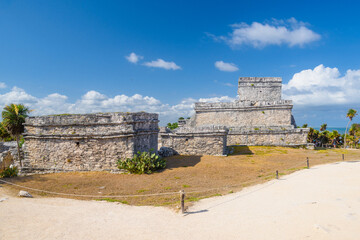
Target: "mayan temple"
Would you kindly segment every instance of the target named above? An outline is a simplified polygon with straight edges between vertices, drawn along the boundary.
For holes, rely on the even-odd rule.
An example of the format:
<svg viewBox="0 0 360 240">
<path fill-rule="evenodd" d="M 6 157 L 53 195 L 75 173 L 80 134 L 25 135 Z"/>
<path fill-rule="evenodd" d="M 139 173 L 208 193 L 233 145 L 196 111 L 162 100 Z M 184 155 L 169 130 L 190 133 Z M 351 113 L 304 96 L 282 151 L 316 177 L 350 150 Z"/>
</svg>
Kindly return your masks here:
<svg viewBox="0 0 360 240">
<path fill-rule="evenodd" d="M 187 127 L 201 127 L 214 125 L 217 126 L 224 126 L 228 128 L 227 145 L 275 145 L 284 146 L 303 145 L 307 143 L 308 128 L 296 128 L 295 120 L 292 114 L 293 105 L 291 100 L 285 100 L 281 99 L 282 78 L 277 77 L 240 77 L 238 83 L 238 98 L 235 102 L 203 103 L 195 103 L 195 115 L 184 125 Z"/>
</svg>

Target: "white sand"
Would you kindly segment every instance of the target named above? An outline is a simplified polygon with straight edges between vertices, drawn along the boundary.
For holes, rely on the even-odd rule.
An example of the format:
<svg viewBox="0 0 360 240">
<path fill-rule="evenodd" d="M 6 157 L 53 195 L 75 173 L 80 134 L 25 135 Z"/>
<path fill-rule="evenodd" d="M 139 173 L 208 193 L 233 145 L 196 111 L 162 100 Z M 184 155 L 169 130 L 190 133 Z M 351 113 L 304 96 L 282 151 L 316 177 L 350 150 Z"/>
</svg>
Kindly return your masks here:
<svg viewBox="0 0 360 240">
<path fill-rule="evenodd" d="M 0 240 L 25 239 L 29 240 L 50 239 L 189 239 L 328 239 L 360 239 L 360 162 L 344 162 L 342 163 L 317 166 L 308 170 L 304 170 L 264 184 L 248 188 L 243 191 L 225 196 L 208 199 L 201 201 L 191 208 L 188 215 L 183 216 L 165 208 L 157 207 L 136 207 L 113 203 L 92 201 L 84 201 L 56 198 L 42 198 L 26 199 L 6 196 L 5 191 L 0 188 L 0 198 L 9 197 L 4 201 L 0 202 Z"/>
</svg>

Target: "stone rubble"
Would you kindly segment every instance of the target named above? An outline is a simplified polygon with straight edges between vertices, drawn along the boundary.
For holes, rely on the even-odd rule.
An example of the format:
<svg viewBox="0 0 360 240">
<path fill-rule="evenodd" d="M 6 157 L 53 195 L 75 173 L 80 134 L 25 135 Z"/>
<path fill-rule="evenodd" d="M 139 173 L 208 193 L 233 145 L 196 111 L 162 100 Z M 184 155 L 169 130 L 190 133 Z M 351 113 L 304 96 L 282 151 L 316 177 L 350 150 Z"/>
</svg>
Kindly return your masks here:
<svg viewBox="0 0 360 240">
<path fill-rule="evenodd" d="M 23 190 L 20 190 L 18 194 L 19 197 L 23 197 L 32 198 L 34 197 L 28 192 Z"/>
</svg>

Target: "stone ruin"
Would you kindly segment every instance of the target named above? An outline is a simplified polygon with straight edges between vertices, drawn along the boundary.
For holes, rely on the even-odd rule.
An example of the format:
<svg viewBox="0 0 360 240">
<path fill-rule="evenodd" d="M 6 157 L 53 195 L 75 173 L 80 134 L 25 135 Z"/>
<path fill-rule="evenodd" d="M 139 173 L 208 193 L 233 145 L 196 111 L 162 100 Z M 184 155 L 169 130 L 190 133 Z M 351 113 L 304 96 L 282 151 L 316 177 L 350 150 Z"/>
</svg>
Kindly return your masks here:
<svg viewBox="0 0 360 240">
<path fill-rule="evenodd" d="M 238 98 L 235 102 L 203 103 L 205 102 L 195 103 L 195 115 L 188 120 L 181 120 L 179 128 L 172 131 L 164 129 L 160 132 L 161 146 L 173 149 L 175 153 L 188 154 L 189 150 L 184 148 L 194 142 L 200 146 L 208 145 L 211 150 L 203 148 L 191 148 L 191 154 L 227 155 L 226 147 L 222 148 L 219 146 L 240 145 L 256 145 L 279 146 L 298 146 L 307 144 L 308 128 L 296 128 L 295 121 L 292 112 L 293 105 L 291 100 L 282 100 L 281 95 L 282 79 L 275 77 L 239 77 Z M 221 140 L 218 136 L 222 134 Z"/>
<path fill-rule="evenodd" d="M 157 152 L 158 122 L 158 114 L 153 114 L 141 112 L 139 113 L 109 113 L 87 114 L 82 115 L 76 114 L 69 115 L 69 114 L 49 116 L 33 117 L 26 118 L 25 128 L 24 158 L 22 172 L 32 172 L 81 171 L 94 171 L 99 170 L 118 171 L 117 164 L 118 159 L 132 158 L 135 153 L 145 151 L 153 150 Z"/>
<path fill-rule="evenodd" d="M 12 164 L 18 163 L 17 143 L 15 142 L 17 141 L 12 141 L 8 142 L 0 142 L 0 171 L 4 169 L 9 167 Z"/>
<path fill-rule="evenodd" d="M 163 156 L 170 156 L 175 154 L 192 155 L 218 155 L 223 156 L 228 154 L 228 145 L 256 145 L 293 146 L 306 145 L 309 128 L 297 128 L 292 113 L 292 100 L 281 100 L 281 90 L 282 82 L 281 78 L 268 78 L 243 77 L 239 79 L 238 98 L 235 102 L 209 103 L 196 103 L 194 109 L 196 114 L 187 120 L 183 119 L 179 122 L 179 128 L 172 130 L 165 127 L 158 128 L 158 114 L 147 113 L 143 112 L 133 113 L 64 114 L 48 116 L 32 117 L 26 118 L 23 150 L 24 158 L 21 173 L 29 173 L 66 171 L 96 171 L 100 170 L 117 171 L 117 163 L 119 159 L 131 158 L 138 152 L 161 149 L 157 152 Z M 4 165 L 9 165 L 10 154 L 6 153 L 7 161 L 0 161 Z M 16 158 L 15 148 L 11 147 L 11 159 Z M 4 152 L 0 158 L 5 159 Z"/>
</svg>

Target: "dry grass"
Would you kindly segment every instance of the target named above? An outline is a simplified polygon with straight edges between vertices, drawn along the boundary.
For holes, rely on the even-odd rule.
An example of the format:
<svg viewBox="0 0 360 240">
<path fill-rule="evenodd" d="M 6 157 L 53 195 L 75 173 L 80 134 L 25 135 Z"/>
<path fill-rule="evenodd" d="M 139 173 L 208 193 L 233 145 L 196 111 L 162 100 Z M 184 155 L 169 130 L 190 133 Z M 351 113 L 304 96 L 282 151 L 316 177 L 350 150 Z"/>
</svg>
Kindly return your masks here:
<svg viewBox="0 0 360 240">
<path fill-rule="evenodd" d="M 64 193 L 100 196 L 96 198 L 72 197 L 79 199 L 102 199 L 106 201 L 117 201 L 125 204 L 163 206 L 177 206 L 179 199 L 179 194 L 147 197 L 129 197 L 119 198 L 102 196 L 134 195 L 173 192 L 178 192 L 181 188 L 187 192 L 186 201 L 191 202 L 204 198 L 226 194 L 238 191 L 244 187 L 267 181 L 275 178 L 275 170 L 279 171 L 280 175 L 288 174 L 306 167 L 306 157 L 310 158 L 310 166 L 343 160 L 340 154 L 345 154 L 346 160 L 360 160 L 360 150 L 343 150 L 337 149 L 311 150 L 277 147 L 239 147 L 234 148 L 234 153 L 227 157 L 203 156 L 175 156 L 167 158 L 167 168 L 162 171 L 148 175 L 114 174 L 103 172 L 83 172 L 61 173 L 28 176 L 9 179 L 14 183 L 29 187 L 55 192 Z M 55 196 L 50 194 L 29 191 L 36 196 Z M 2 185 L 15 194 L 18 188 L 7 185 Z M 189 192 L 201 191 L 195 194 Z"/>
</svg>

